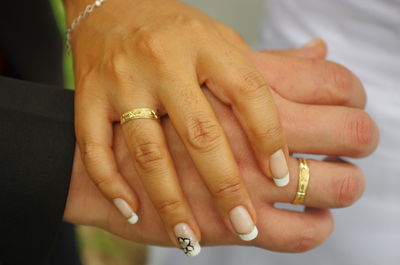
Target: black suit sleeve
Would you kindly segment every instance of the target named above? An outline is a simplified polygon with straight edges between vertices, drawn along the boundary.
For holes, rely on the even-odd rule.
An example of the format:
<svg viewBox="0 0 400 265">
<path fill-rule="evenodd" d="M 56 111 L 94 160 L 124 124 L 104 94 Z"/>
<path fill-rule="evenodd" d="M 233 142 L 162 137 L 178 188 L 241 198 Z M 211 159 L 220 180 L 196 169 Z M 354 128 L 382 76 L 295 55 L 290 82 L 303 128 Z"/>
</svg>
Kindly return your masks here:
<svg viewBox="0 0 400 265">
<path fill-rule="evenodd" d="M 63 47 L 60 33 L 55 22 L 54 17 L 49 0 L 0 0 L 0 49 L 4 52 L 7 62 L 6 75 L 14 77 L 18 79 L 54 85 L 62 85 L 63 73 L 62 69 Z"/>
<path fill-rule="evenodd" d="M 62 218 L 68 191 L 75 143 L 73 124 L 73 92 L 67 90 L 6 78 L 0 76 L 0 264 L 42 264 L 46 259 L 51 247 L 52 241 Z"/>
</svg>

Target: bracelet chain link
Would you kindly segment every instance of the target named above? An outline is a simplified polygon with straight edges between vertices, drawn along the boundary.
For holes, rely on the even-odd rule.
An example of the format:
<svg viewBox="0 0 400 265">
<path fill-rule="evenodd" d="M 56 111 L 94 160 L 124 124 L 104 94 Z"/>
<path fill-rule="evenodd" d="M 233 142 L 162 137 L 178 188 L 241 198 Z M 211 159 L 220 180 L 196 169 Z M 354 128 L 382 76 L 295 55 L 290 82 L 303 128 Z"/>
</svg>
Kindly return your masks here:
<svg viewBox="0 0 400 265">
<path fill-rule="evenodd" d="M 71 42 L 70 44 L 71 39 L 71 35 L 75 28 L 80 24 L 81 20 L 82 20 L 88 16 L 88 14 L 92 13 L 96 8 L 101 6 L 103 3 L 107 1 L 108 0 L 96 0 L 95 2 L 86 6 L 84 10 L 79 13 L 78 17 L 77 17 L 72 21 L 71 25 L 66 31 L 66 43 L 67 51 L 70 52 L 71 50 Z"/>
</svg>

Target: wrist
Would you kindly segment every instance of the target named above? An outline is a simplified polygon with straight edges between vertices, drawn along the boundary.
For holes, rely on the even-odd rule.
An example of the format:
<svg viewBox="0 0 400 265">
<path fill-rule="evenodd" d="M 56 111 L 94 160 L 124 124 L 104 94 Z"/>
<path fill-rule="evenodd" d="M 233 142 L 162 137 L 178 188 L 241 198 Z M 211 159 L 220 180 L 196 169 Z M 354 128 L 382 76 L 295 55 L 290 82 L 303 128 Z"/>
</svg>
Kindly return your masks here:
<svg viewBox="0 0 400 265">
<path fill-rule="evenodd" d="M 82 21 L 82 24 L 88 24 L 95 25 L 96 28 L 101 28 L 102 25 L 110 25 L 112 26 L 128 24 L 131 26 L 146 24 L 146 21 L 152 21 L 158 17 L 163 13 L 168 13 L 168 7 L 171 7 L 175 5 L 187 5 L 178 0 L 104 0 L 101 7 L 95 10 Z M 70 27 L 73 22 L 88 5 L 94 4 L 97 0 L 64 0 L 64 5 L 66 12 L 66 18 L 67 26 Z"/>
<path fill-rule="evenodd" d="M 96 38 L 96 36 L 104 36 L 106 31 L 108 36 L 109 35 L 120 26 L 131 20 L 131 17 L 135 16 L 134 11 L 136 10 L 131 5 L 139 0 L 65 0 L 64 3 L 66 12 L 67 34 L 67 39 L 72 46 L 76 42 L 75 39 L 80 39 L 80 42 L 90 42 L 90 39 Z"/>
<path fill-rule="evenodd" d="M 112 19 L 117 22 L 121 23 L 125 20 L 120 18 L 125 16 L 131 18 L 139 15 L 142 12 L 137 12 L 145 6 L 156 6 L 155 2 L 160 0 L 104 0 L 101 4 L 101 8 L 95 10 L 84 20 L 93 20 L 97 17 Z M 66 18 L 67 26 L 71 26 L 73 22 L 86 8 L 89 5 L 95 4 L 96 0 L 64 0 L 64 5 L 66 13 Z M 170 0 L 164 0 L 167 1 L 172 1 Z"/>
<path fill-rule="evenodd" d="M 84 10 L 86 6 L 94 2 L 96 0 L 64 0 L 64 6 L 66 14 L 66 21 L 68 28 L 72 23 L 72 22 L 75 18 L 79 16 L 80 13 Z"/>
</svg>

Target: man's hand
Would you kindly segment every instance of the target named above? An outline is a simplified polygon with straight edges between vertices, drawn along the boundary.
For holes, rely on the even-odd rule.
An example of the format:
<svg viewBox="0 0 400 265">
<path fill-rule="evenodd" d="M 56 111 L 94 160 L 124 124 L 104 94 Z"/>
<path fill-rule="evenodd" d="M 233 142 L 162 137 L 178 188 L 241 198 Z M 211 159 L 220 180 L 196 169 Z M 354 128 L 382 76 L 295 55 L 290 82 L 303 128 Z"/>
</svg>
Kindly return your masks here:
<svg viewBox="0 0 400 265">
<path fill-rule="evenodd" d="M 290 150 L 294 152 L 349 156 L 357 157 L 366 155 L 373 151 L 378 141 L 378 132 L 376 126 L 367 114 L 360 109 L 365 103 L 365 96 L 361 85 L 356 77 L 343 67 L 321 60 L 322 55 L 298 57 L 298 51 L 284 52 L 250 53 L 254 62 L 270 81 L 275 91 L 274 95 L 281 117 L 281 121 L 286 132 Z M 205 89 L 204 91 L 216 112 L 219 120 L 225 131 L 256 209 L 258 218 L 259 237 L 250 243 L 269 250 L 295 252 L 308 250 L 323 242 L 332 231 L 333 221 L 328 208 L 348 206 L 355 202 L 364 190 L 364 179 L 361 171 L 353 165 L 343 162 L 309 161 L 311 177 L 308 193 L 304 204 L 309 207 L 303 212 L 295 212 L 274 208 L 274 202 L 292 202 L 297 188 L 298 164 L 294 158 L 289 161 L 290 173 L 293 179 L 287 187 L 281 188 L 275 187 L 272 182 L 264 177 L 255 160 L 254 155 L 243 131 L 229 108 L 214 97 Z M 101 194 L 85 172 L 77 149 L 71 185 L 64 217 L 69 222 L 97 226 L 128 239 L 151 244 L 170 245 L 169 239 L 155 208 L 151 203 L 134 169 L 118 125 L 115 130 L 114 149 L 117 155 L 119 169 L 140 198 L 140 206 L 139 213 L 142 219 L 135 225 L 129 225 Z M 199 176 L 185 148 L 168 119 L 163 119 L 163 126 L 182 187 L 200 225 L 202 234 L 202 245 L 229 244 L 247 244 L 230 233 L 217 213 L 212 197 Z M 167 202 L 163 207 L 173 207 L 177 202 Z"/>
</svg>

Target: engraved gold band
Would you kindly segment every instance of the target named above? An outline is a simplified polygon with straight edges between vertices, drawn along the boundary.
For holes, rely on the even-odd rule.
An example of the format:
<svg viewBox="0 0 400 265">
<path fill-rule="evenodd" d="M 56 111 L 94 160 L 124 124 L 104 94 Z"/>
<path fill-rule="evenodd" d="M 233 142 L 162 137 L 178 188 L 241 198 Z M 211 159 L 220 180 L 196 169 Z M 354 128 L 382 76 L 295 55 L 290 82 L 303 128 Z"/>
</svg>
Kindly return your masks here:
<svg viewBox="0 0 400 265">
<path fill-rule="evenodd" d="M 306 159 L 302 158 L 298 158 L 299 166 L 299 173 L 298 188 L 293 203 L 294 204 L 296 205 L 303 204 L 306 196 L 309 183 L 310 175 L 310 170 Z"/>
<path fill-rule="evenodd" d="M 158 114 L 157 111 L 154 110 L 149 108 L 137 108 L 139 109 L 134 109 L 125 113 L 121 115 L 120 122 L 122 124 L 123 124 L 129 121 L 137 119 L 151 119 L 158 120 L 160 119 Z"/>
</svg>

